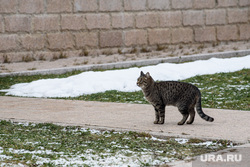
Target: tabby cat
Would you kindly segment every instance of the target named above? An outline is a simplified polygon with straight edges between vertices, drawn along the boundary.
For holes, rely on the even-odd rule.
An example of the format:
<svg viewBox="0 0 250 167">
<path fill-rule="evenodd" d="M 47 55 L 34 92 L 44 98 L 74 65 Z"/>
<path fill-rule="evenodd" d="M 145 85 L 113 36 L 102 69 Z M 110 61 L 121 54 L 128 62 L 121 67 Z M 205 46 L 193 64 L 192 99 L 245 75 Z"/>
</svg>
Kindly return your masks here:
<svg viewBox="0 0 250 167">
<path fill-rule="evenodd" d="M 187 122 L 187 124 L 192 124 L 194 120 L 195 116 L 195 112 L 194 108 L 196 107 L 196 110 L 200 117 L 207 121 L 211 122 L 215 119 L 207 115 L 202 111 L 201 102 L 201 94 L 198 88 L 192 84 L 181 82 L 173 81 L 169 81 L 155 82 L 148 72 L 145 75 L 141 70 L 141 74 L 137 81 L 137 85 L 141 88 L 146 99 L 154 106 L 155 112 L 155 119 L 154 124 L 164 124 L 165 116 L 165 105 L 171 105 L 176 106 L 180 112 L 183 116 L 182 120 L 177 125 L 183 125 L 186 121 L 190 114 L 190 118 Z"/>
</svg>

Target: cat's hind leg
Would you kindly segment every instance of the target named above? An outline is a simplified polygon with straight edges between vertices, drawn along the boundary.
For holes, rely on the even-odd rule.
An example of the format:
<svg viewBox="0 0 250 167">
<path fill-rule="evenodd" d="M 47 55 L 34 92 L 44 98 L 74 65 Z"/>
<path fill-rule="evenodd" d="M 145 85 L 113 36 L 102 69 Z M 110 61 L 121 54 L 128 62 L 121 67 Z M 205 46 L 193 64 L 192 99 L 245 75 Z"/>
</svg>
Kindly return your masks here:
<svg viewBox="0 0 250 167">
<path fill-rule="evenodd" d="M 177 125 L 183 125 L 186 121 L 189 115 L 188 111 L 186 110 L 180 110 L 179 108 L 179 110 L 181 113 L 183 117 L 181 121 L 177 123 L 179 124 Z"/>
<path fill-rule="evenodd" d="M 160 121 L 157 123 L 161 124 L 164 124 L 165 118 L 165 108 L 159 110 Z"/>
<path fill-rule="evenodd" d="M 187 120 L 187 124 L 192 124 L 194 120 L 195 116 L 195 112 L 194 108 L 191 108 L 189 111 L 190 117 L 188 121 Z"/>
</svg>

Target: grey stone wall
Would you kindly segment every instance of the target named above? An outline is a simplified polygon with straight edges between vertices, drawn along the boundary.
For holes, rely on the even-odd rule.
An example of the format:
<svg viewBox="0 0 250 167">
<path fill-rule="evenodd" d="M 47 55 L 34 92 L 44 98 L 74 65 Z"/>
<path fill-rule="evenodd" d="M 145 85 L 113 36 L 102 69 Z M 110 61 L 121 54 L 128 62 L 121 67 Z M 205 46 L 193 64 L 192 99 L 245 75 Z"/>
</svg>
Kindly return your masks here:
<svg viewBox="0 0 250 167">
<path fill-rule="evenodd" d="M 153 47 L 159 45 L 170 45 L 192 43 L 211 43 L 233 41 L 250 41 L 250 0 L 0 0 L 0 62 L 7 61 L 23 61 L 27 58 L 33 59 L 48 60 L 55 56 L 77 56 L 97 52 L 101 53 L 102 50 L 112 49 L 112 52 L 121 52 L 121 50 L 137 47 Z"/>
</svg>

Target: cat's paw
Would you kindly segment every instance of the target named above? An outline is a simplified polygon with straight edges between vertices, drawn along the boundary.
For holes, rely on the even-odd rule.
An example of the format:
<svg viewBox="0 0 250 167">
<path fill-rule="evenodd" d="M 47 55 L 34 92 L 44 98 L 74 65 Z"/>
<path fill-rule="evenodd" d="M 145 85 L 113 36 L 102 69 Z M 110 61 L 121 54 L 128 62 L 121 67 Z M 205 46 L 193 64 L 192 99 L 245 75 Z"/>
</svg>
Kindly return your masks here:
<svg viewBox="0 0 250 167">
<path fill-rule="evenodd" d="M 183 125 L 185 123 L 183 122 L 178 122 L 178 125 Z"/>
<path fill-rule="evenodd" d="M 159 124 L 164 124 L 164 120 L 162 120 L 157 123 Z"/>
<path fill-rule="evenodd" d="M 187 124 L 192 124 L 194 122 L 192 121 L 187 121 Z"/>
<path fill-rule="evenodd" d="M 155 120 L 154 123 L 155 124 L 159 124 L 159 120 Z"/>
</svg>

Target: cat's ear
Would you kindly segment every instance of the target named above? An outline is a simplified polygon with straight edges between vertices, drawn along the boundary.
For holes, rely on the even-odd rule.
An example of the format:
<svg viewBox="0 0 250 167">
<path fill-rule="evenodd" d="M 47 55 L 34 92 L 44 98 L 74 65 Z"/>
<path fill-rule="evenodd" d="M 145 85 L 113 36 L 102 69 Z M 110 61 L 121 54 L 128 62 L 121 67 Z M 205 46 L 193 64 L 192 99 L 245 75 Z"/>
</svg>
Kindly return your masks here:
<svg viewBox="0 0 250 167">
<path fill-rule="evenodd" d="M 148 77 L 150 77 L 150 73 L 148 71 L 146 74 L 146 77 L 150 78 Z"/>
<path fill-rule="evenodd" d="M 141 71 L 141 76 L 142 76 L 146 75 L 142 72 L 144 71 Z"/>
</svg>

